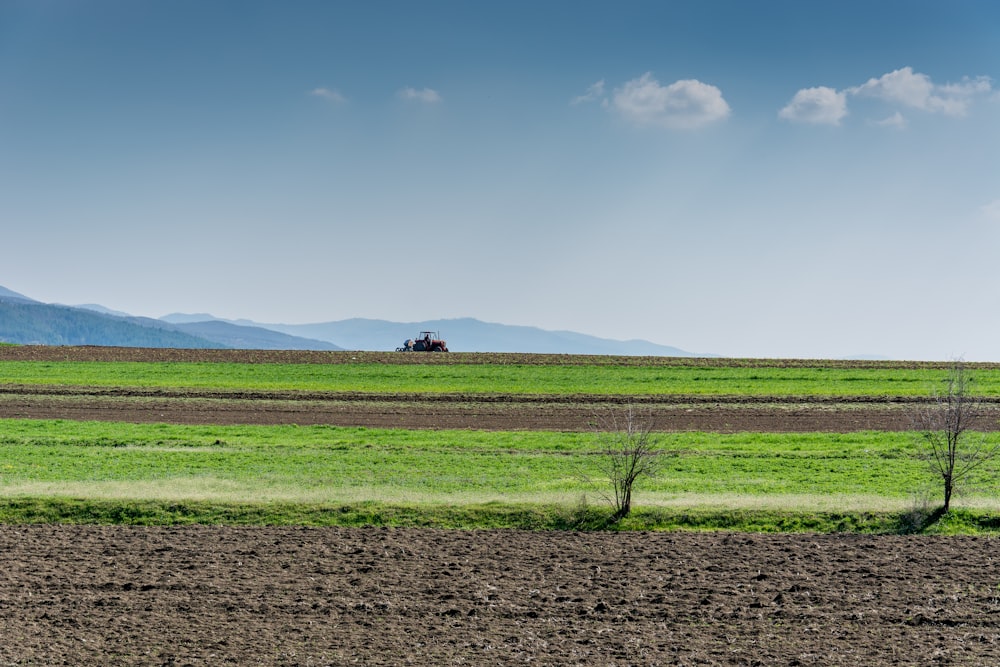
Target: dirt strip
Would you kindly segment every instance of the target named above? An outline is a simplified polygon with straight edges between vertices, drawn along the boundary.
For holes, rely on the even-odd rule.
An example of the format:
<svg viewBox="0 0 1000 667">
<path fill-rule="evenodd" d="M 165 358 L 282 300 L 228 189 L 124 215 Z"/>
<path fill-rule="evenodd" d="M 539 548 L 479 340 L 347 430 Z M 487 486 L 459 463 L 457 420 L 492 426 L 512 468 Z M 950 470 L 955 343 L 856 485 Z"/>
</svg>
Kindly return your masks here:
<svg viewBox="0 0 1000 667">
<path fill-rule="evenodd" d="M 131 395 L 120 391 L 105 394 L 35 393 L 0 388 L 0 418 L 57 419 L 189 424 L 310 424 L 418 429 L 446 429 L 587 431 L 596 416 L 605 413 L 613 403 L 601 402 L 567 403 L 558 398 L 550 402 L 539 400 L 480 401 L 468 395 L 448 400 L 422 400 L 418 397 L 388 399 L 334 395 L 319 401 L 316 397 L 290 399 L 279 394 L 254 398 L 202 398 L 195 395 Z M 753 403 L 646 403 L 636 404 L 653 415 L 659 431 L 770 432 L 847 432 L 863 430 L 906 430 L 912 426 L 906 404 L 777 403 L 761 405 Z M 986 427 L 1000 429 L 1000 413 Z"/>
<path fill-rule="evenodd" d="M 0 526 L 0 665 L 138 665 L 520 665 L 977 665 L 1000 664 L 1000 600 L 996 543 L 988 538 L 644 533 L 538 533 L 515 531 L 475 532 L 401 529 L 167 528 L 48 526 Z"/>
</svg>

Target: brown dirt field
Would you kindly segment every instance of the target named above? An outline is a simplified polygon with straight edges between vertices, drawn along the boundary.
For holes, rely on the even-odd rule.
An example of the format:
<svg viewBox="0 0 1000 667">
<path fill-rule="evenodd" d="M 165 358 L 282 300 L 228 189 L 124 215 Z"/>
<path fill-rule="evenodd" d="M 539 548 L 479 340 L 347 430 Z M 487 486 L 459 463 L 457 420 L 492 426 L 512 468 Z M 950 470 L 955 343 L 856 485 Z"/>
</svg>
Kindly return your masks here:
<svg viewBox="0 0 1000 667">
<path fill-rule="evenodd" d="M 629 401 L 654 415 L 658 430 L 670 431 L 763 432 L 846 432 L 871 429 L 898 430 L 910 429 L 909 404 L 890 401 L 839 402 L 772 398 L 765 402 L 743 398 L 671 397 L 663 400 L 646 397 L 550 396 L 391 395 L 281 392 L 272 393 L 117 390 L 60 387 L 52 388 L 0 385 L 0 418 L 58 419 L 190 424 L 320 424 L 396 428 L 586 431 L 593 419 L 614 404 Z M 1000 428 L 1000 411 L 993 422 Z"/>
<path fill-rule="evenodd" d="M 533 533 L 514 531 L 473 532 L 405 529 L 167 528 L 61 526 L 2 526 L 0 530 L 0 664 L 7 665 L 451 665 L 958 665 L 1000 664 L 1000 599 L 995 542 L 987 538 L 647 533 Z"/>
</svg>

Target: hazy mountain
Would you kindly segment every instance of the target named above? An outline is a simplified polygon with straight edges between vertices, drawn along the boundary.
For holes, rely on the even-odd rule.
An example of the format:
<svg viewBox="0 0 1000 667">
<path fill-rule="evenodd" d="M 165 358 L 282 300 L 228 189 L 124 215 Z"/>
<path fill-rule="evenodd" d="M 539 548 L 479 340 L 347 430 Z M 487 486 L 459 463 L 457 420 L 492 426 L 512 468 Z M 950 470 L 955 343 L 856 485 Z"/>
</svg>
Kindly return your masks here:
<svg viewBox="0 0 1000 667">
<path fill-rule="evenodd" d="M 226 322 L 237 325 L 246 326 L 265 326 L 248 320 L 231 320 L 223 318 L 219 318 L 207 313 L 196 313 L 190 314 L 174 313 L 158 318 L 162 321 L 174 324 L 198 323 L 202 322 L 215 321 Z"/>
<path fill-rule="evenodd" d="M 13 343 L 53 345 L 86 345 L 146 347 L 199 348 L 217 348 L 223 345 L 185 333 L 174 328 L 144 324 L 123 318 L 109 316 L 83 309 L 35 302 L 24 298 L 0 296 L 0 341 Z"/>
<path fill-rule="evenodd" d="M 115 316 L 124 317 L 134 322 L 181 332 L 211 341 L 224 347 L 239 349 L 304 350 L 335 351 L 344 349 L 327 341 L 306 339 L 250 324 L 236 324 L 207 315 L 192 315 L 173 321 L 163 319 L 139 318 L 95 304 L 85 304 L 77 307 Z"/>
<path fill-rule="evenodd" d="M 326 341 L 308 339 L 257 326 L 239 325 L 219 320 L 199 321 L 175 324 L 177 328 L 184 332 L 222 344 L 228 347 L 240 349 L 301 350 L 335 351 L 345 349 L 337 345 Z"/>
<path fill-rule="evenodd" d="M 345 349 L 360 350 L 393 350 L 423 330 L 438 331 L 447 342 L 450 350 L 456 352 L 501 352 L 673 356 L 712 356 L 695 354 L 673 347 L 660 345 L 640 340 L 620 341 L 595 337 L 567 331 L 550 331 L 532 327 L 489 323 L 469 318 L 403 323 L 380 320 L 354 318 L 346 320 L 322 323 L 293 325 L 260 323 L 243 320 L 221 320 L 232 323 L 266 328 L 292 335 L 332 342 Z M 174 313 L 160 319 L 177 324 L 201 321 L 211 315 Z"/>
<path fill-rule="evenodd" d="M 132 317 L 131 314 L 121 311 L 113 310 L 97 304 L 80 304 L 73 307 L 94 311 L 107 315 L 112 315 L 120 317 Z"/>
<path fill-rule="evenodd" d="M 595 337 L 568 331 L 549 331 L 534 327 L 489 323 L 469 318 L 404 323 L 360 318 L 321 323 L 292 325 L 258 323 L 248 320 L 227 320 L 206 314 L 172 314 L 159 319 L 136 317 L 95 304 L 74 307 L 41 303 L 0 286 L 0 341 L 28 344 L 198 348 L 281 349 L 392 351 L 423 330 L 439 332 L 454 352 L 505 352 L 660 356 L 701 356 L 676 348 L 639 340 L 620 341 Z"/>
<path fill-rule="evenodd" d="M 53 345 L 86 345 L 144 347 L 273 349 L 334 350 L 342 349 L 327 341 L 309 340 L 264 328 L 238 325 L 219 321 L 173 324 L 157 319 L 136 317 L 93 304 L 75 307 L 40 303 L 0 286 L 0 342 Z"/>
<path fill-rule="evenodd" d="M 678 348 L 659 345 L 645 341 L 617 341 L 566 331 L 551 331 L 533 327 L 490 323 L 468 318 L 406 323 L 397 323 L 379 320 L 355 319 L 319 324 L 295 325 L 265 325 L 287 333 L 306 335 L 323 340 L 338 340 L 340 345 L 349 349 L 394 349 L 423 330 L 437 331 L 448 342 L 449 350 L 457 352 L 510 352 L 679 356 L 695 356 Z"/>
<path fill-rule="evenodd" d="M 11 300 L 17 300 L 22 301 L 33 302 L 38 303 L 33 300 L 23 295 L 8 289 L 0 286 L 0 298 Z"/>
</svg>

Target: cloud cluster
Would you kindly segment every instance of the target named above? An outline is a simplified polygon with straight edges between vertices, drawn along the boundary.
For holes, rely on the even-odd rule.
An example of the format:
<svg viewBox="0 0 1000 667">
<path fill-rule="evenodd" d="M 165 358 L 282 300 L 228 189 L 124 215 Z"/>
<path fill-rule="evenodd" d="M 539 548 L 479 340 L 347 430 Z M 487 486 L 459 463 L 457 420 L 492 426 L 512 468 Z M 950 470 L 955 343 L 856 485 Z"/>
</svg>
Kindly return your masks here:
<svg viewBox="0 0 1000 667">
<path fill-rule="evenodd" d="M 575 105 L 587 102 L 600 100 L 606 104 L 605 91 L 605 81 L 602 79 L 589 86 L 586 92 L 582 95 L 575 97 L 570 101 L 571 105 Z"/>
<path fill-rule="evenodd" d="M 694 79 L 680 80 L 665 86 L 660 83 L 648 72 L 615 89 L 609 100 L 605 92 L 605 82 L 601 80 L 591 85 L 584 94 L 573 98 L 570 103 L 574 105 L 589 102 L 599 102 L 633 124 L 643 126 L 658 126 L 673 129 L 695 129 L 725 119 L 731 111 L 719 88 Z"/>
<path fill-rule="evenodd" d="M 310 95 L 324 99 L 333 104 L 341 104 L 347 101 L 346 97 L 336 90 L 323 87 L 317 87 L 309 92 Z"/>
<path fill-rule="evenodd" d="M 925 74 L 914 72 L 911 67 L 903 67 L 857 86 L 850 87 L 840 91 L 826 87 L 807 88 L 798 91 L 789 104 L 779 111 L 779 117 L 786 120 L 805 123 L 838 125 L 847 114 L 847 96 L 874 98 L 894 106 L 956 117 L 964 116 L 977 97 L 990 94 L 992 90 L 992 80 L 988 77 L 964 78 L 958 83 L 936 84 Z M 898 109 L 894 113 L 875 124 L 898 127 L 905 125 L 905 118 Z"/>
<path fill-rule="evenodd" d="M 440 94 L 436 91 L 429 88 L 425 88 L 418 90 L 411 87 L 406 87 L 398 91 L 397 95 L 400 99 L 428 104 L 434 104 L 442 101 Z"/>
<path fill-rule="evenodd" d="M 441 95 L 436 91 L 430 88 L 416 89 L 412 87 L 405 87 L 396 92 L 397 97 L 403 100 L 427 104 L 441 103 L 442 99 Z M 309 91 L 309 95 L 321 98 L 333 104 L 342 104 L 346 102 L 348 98 L 335 89 L 323 87 L 318 87 Z"/>
<path fill-rule="evenodd" d="M 843 117 L 847 115 L 846 93 L 827 87 L 816 87 L 799 90 L 795 95 L 790 103 L 779 112 L 779 117 L 787 120 L 823 124 L 838 124 Z"/>
</svg>

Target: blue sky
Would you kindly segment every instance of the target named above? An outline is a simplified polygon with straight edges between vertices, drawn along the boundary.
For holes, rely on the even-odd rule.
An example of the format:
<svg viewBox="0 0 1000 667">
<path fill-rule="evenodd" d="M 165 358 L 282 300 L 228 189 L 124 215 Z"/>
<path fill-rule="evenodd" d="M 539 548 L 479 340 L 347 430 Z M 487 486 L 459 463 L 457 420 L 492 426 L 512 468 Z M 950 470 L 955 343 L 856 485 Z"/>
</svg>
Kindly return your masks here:
<svg viewBox="0 0 1000 667">
<path fill-rule="evenodd" d="M 298 324 L 366 316 L 406 322 L 459 316 L 618 338 L 641 338 L 691 351 L 740 356 L 1000 360 L 1000 4 L 990 1 L 692 2 L 175 2 L 7 0 L 0 2 L 0 222 L 3 256 L 0 284 L 42 301 L 101 305 L 154 318 L 177 311 Z"/>
</svg>

